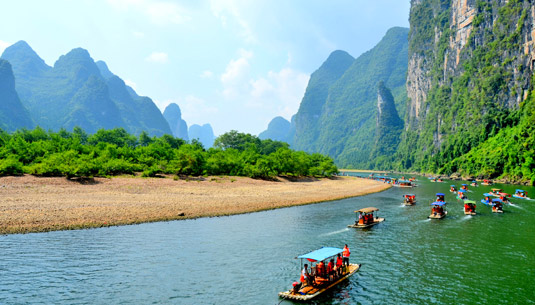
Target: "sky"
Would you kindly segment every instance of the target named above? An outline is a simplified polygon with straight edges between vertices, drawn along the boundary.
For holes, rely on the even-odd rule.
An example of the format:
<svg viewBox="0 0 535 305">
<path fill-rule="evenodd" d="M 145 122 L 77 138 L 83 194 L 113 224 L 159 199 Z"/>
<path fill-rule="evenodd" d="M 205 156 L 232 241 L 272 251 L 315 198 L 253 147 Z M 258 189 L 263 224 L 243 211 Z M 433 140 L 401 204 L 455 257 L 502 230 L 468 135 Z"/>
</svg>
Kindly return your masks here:
<svg viewBox="0 0 535 305">
<path fill-rule="evenodd" d="M 19 0 L 2 3 L 0 35 L 0 54 L 7 46 L 24 39 L 51 67 L 59 57 L 78 47 L 87 49 L 93 59 L 105 61 L 112 72 L 120 77 L 140 95 L 150 96 L 162 112 L 169 103 L 178 104 L 188 125 L 211 123 L 216 136 L 231 130 L 255 134 L 262 132 L 274 117 L 281 116 L 289 120 L 297 111 L 311 74 L 325 61 L 330 53 L 336 50 L 343 50 L 356 57 L 376 45 L 389 28 L 396 26 L 408 27 L 410 0 L 176 0 Z"/>
</svg>

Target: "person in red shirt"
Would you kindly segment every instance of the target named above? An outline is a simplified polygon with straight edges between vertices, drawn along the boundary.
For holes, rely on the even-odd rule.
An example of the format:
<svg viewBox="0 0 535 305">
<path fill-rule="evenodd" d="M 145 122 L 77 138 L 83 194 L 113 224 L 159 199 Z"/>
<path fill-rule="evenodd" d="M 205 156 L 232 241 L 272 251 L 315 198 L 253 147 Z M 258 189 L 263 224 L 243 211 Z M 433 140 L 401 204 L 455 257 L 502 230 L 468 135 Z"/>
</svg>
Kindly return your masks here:
<svg viewBox="0 0 535 305">
<path fill-rule="evenodd" d="M 320 261 L 317 265 L 316 267 L 317 275 L 320 277 L 325 278 L 325 266 L 323 261 Z"/>
<path fill-rule="evenodd" d="M 328 264 L 327 267 L 327 274 L 329 278 L 330 281 L 332 277 L 334 280 L 334 259 L 331 259 Z"/>
<path fill-rule="evenodd" d="M 341 275 L 342 271 L 343 261 L 340 255 L 341 254 L 338 254 L 336 263 L 336 267 L 335 269 L 339 277 Z"/>
</svg>

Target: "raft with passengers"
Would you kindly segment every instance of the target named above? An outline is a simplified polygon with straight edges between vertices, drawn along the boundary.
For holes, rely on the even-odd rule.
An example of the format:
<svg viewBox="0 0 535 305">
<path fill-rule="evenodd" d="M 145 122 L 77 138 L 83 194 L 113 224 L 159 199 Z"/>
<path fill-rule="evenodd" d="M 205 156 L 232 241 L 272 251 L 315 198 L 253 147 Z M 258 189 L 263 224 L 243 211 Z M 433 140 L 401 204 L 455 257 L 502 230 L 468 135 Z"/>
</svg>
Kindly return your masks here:
<svg viewBox="0 0 535 305">
<path fill-rule="evenodd" d="M 430 216 L 428 216 L 428 218 L 433 219 L 441 219 L 445 217 L 447 213 L 448 212 L 444 210 L 444 206 L 446 205 L 446 202 L 442 201 L 438 201 L 431 203 L 431 205 L 432 207 Z"/>
<path fill-rule="evenodd" d="M 357 272 L 360 268 L 362 264 L 355 264 L 349 263 L 350 251 L 346 244 L 344 249 L 329 247 L 323 247 L 317 250 L 298 256 L 301 263 L 301 276 L 299 281 L 293 283 L 293 287 L 287 291 L 279 292 L 279 297 L 290 300 L 301 301 L 308 301 L 315 298 L 344 281 Z M 303 259 L 311 264 L 309 269 L 307 263 L 303 264 Z"/>
<path fill-rule="evenodd" d="M 411 206 L 415 204 L 416 200 L 415 199 L 415 195 L 413 194 L 405 194 L 404 196 L 403 194 L 404 202 L 403 200 L 403 205 L 407 206 Z"/>
<path fill-rule="evenodd" d="M 473 216 L 477 214 L 476 211 L 476 202 L 472 200 L 464 200 L 464 214 Z"/>
<path fill-rule="evenodd" d="M 357 213 L 357 218 L 354 224 L 348 225 L 348 227 L 355 228 L 368 228 L 373 226 L 386 220 L 384 219 L 386 218 L 379 218 L 376 212 L 380 210 L 379 209 L 374 207 L 369 207 L 361 209 L 360 209 L 353 212 Z"/>
<path fill-rule="evenodd" d="M 515 194 L 513 194 L 513 197 L 521 199 L 533 200 L 532 199 L 528 197 L 528 195 L 526 191 L 520 189 L 516 189 Z"/>
</svg>

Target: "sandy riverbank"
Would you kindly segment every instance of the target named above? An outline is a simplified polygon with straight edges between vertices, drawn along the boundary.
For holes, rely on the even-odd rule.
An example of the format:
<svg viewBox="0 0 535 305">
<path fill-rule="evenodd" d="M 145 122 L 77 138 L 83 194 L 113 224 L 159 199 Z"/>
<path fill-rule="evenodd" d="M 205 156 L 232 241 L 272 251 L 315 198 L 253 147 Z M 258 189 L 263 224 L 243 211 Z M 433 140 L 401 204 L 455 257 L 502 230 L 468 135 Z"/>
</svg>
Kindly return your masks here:
<svg viewBox="0 0 535 305">
<path fill-rule="evenodd" d="M 339 177 L 332 179 L 309 179 L 292 182 L 282 178 L 277 181 L 258 180 L 242 177 L 211 177 L 176 180 L 170 177 L 162 178 L 145 178 L 131 177 L 99 178 L 82 183 L 61 178 L 40 178 L 27 175 L 20 177 L 0 177 L 0 234 L 34 232 L 120 225 L 156 221 L 228 215 L 251 212 L 351 197 L 377 192 L 387 189 L 389 185 L 370 180 L 350 177 Z"/>
</svg>

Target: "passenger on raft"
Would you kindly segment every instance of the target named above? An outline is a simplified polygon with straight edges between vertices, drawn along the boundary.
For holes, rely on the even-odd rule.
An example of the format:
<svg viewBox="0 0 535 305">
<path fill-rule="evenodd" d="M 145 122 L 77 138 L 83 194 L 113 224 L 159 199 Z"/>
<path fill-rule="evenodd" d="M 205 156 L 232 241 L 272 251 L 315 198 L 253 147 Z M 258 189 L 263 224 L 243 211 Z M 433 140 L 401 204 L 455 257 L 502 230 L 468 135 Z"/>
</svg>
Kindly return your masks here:
<svg viewBox="0 0 535 305">
<path fill-rule="evenodd" d="M 442 215 L 444 214 L 443 208 L 440 206 L 433 206 L 432 211 L 432 213 L 436 216 L 437 214 Z"/>
<path fill-rule="evenodd" d="M 300 281 L 301 283 L 305 283 L 310 286 L 312 286 L 314 280 L 312 275 L 309 273 L 308 268 L 308 264 L 304 264 L 304 267 L 301 273 Z"/>
<path fill-rule="evenodd" d="M 475 212 L 476 205 L 474 204 L 469 203 L 465 203 L 464 206 L 465 211 L 468 212 Z"/>
<path fill-rule="evenodd" d="M 456 186 L 451 185 L 453 186 L 450 186 L 450 192 L 456 192 L 457 191 L 455 187 Z"/>
<path fill-rule="evenodd" d="M 328 264 L 327 267 L 327 275 L 329 279 L 329 281 L 331 281 L 335 279 L 334 264 L 334 259 L 331 259 Z"/>
<path fill-rule="evenodd" d="M 336 265 L 335 270 L 338 276 L 340 276 L 342 273 L 343 262 L 342 258 L 339 253 L 336 261 Z"/>
<path fill-rule="evenodd" d="M 503 207 L 501 203 L 500 202 L 496 202 L 492 207 L 493 211 L 503 211 Z"/>
</svg>

